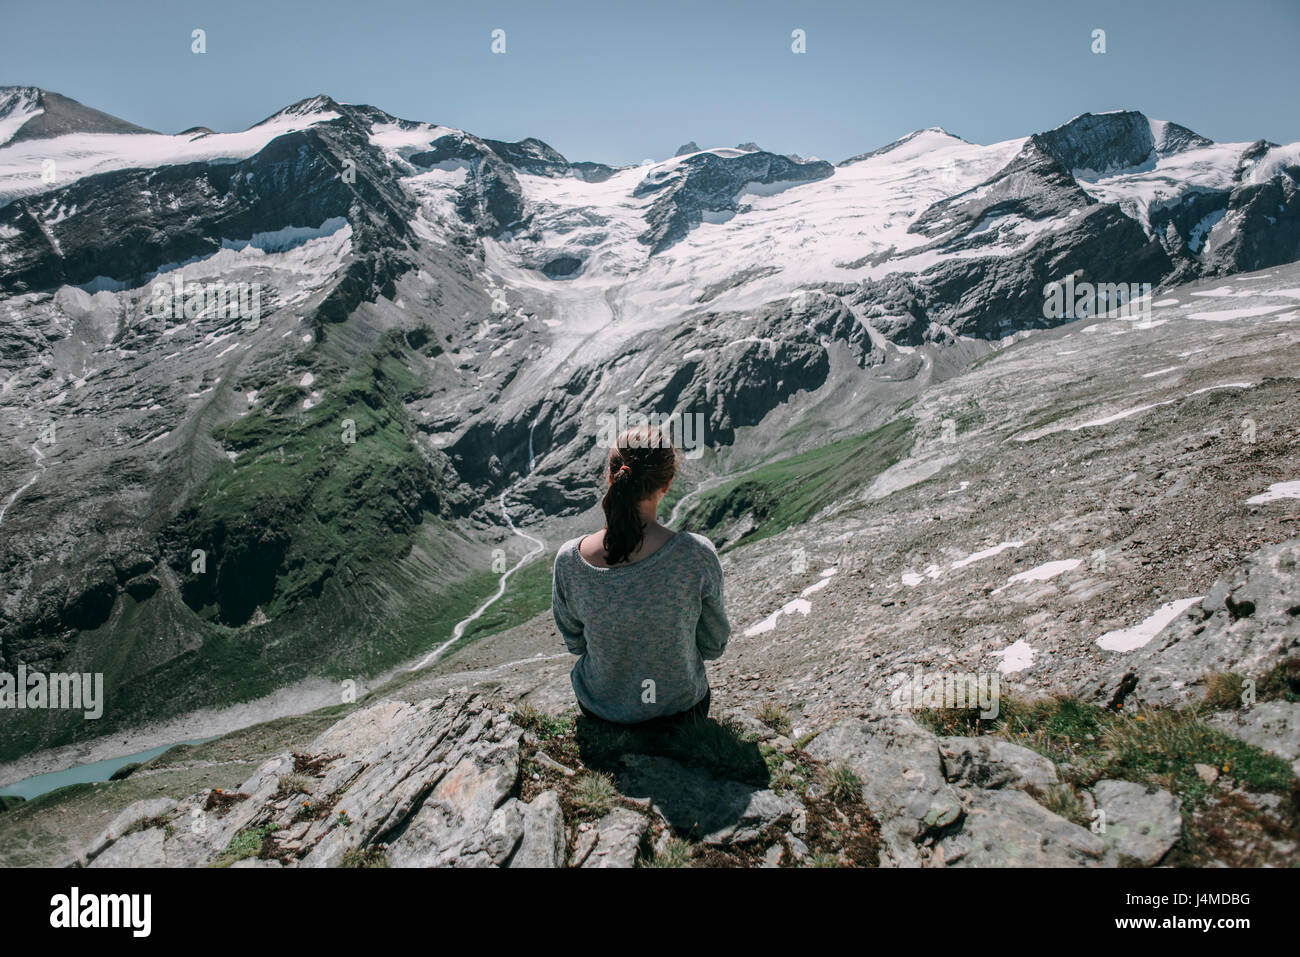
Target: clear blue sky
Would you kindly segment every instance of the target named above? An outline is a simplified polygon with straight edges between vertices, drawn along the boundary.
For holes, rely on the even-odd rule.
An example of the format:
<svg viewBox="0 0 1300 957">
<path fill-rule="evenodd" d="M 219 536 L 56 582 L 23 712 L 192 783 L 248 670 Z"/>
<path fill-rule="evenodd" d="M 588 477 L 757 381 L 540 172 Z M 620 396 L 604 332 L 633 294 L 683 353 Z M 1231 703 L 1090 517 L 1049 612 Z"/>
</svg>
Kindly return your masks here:
<svg viewBox="0 0 1300 957">
<path fill-rule="evenodd" d="M 749 0 L 527 0 L 523 2 L 421 0 L 220 0 L 67 0 L 56 5 L 6 0 L 0 8 L 0 84 L 40 85 L 146 127 L 173 132 L 198 124 L 221 130 L 242 129 L 295 100 L 318 93 L 502 140 L 538 136 L 571 158 L 620 164 L 665 157 L 689 139 L 705 146 L 755 141 L 765 148 L 836 160 L 881 145 L 917 128 L 940 126 L 971 141 L 987 143 L 1050 128 L 1081 112 L 1131 108 L 1181 123 L 1215 140 L 1300 140 L 1300 0 L 1097 0 L 1087 3 L 1046 0 Z M 207 54 L 190 53 L 192 29 L 207 32 Z M 807 31 L 807 54 L 791 53 L 791 30 Z M 492 55 L 490 32 L 505 29 L 507 53 Z M 1090 33 L 1104 28 L 1108 52 L 1092 54 Z"/>
</svg>

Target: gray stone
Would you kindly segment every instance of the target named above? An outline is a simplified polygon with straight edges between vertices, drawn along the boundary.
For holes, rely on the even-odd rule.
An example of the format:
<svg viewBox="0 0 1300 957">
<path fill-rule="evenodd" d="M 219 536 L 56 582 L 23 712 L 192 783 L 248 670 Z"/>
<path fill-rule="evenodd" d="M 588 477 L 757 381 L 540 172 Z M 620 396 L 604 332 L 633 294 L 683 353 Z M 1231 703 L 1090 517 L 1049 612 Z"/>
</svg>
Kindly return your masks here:
<svg viewBox="0 0 1300 957">
<path fill-rule="evenodd" d="M 1235 574 L 1221 604 L 1197 611 L 1195 606 L 1169 624 L 1145 646 L 1130 652 L 1110 653 L 1111 660 L 1098 676 L 1087 679 L 1079 689 L 1082 697 L 1109 704 L 1181 707 L 1199 702 L 1204 696 L 1203 677 L 1211 672 L 1234 673 L 1259 678 L 1280 660 L 1300 650 L 1300 617 L 1289 610 L 1300 606 L 1300 538 L 1258 549 Z M 1222 588 L 1211 597 L 1219 598 Z"/>
<path fill-rule="evenodd" d="M 943 838 L 935 847 L 933 863 L 961 867 L 1063 867 L 1094 866 L 1101 861 L 1106 846 L 1097 835 L 1050 812 L 1022 791 L 1014 789 L 969 791 L 970 801 L 959 831 Z"/>
<path fill-rule="evenodd" d="M 653 808 L 665 818 L 677 833 L 707 844 L 737 844 L 756 839 L 769 826 L 789 819 L 796 807 L 790 800 L 768 789 L 759 789 L 739 782 L 717 778 L 702 769 L 685 767 L 666 757 L 632 754 L 624 757 L 618 790 L 630 799 L 648 798 Z"/>
<path fill-rule="evenodd" d="M 1208 617 L 1226 607 L 1226 600 L 1230 592 L 1230 587 L 1227 582 L 1219 580 L 1211 587 L 1201 605 L 1202 613 Z"/>
<path fill-rule="evenodd" d="M 101 854 L 112 844 L 122 838 L 132 826 L 143 820 L 167 814 L 177 806 L 177 800 L 165 797 L 137 801 L 123 809 L 101 833 L 88 844 L 80 856 L 82 867 Z"/>
<path fill-rule="evenodd" d="M 585 833 L 596 835 L 594 846 L 586 855 L 579 866 L 586 868 L 629 868 L 634 866 L 638 848 L 648 826 L 648 819 L 622 806 L 611 811 L 599 820 L 594 829 Z"/>
<path fill-rule="evenodd" d="M 995 789 L 1008 786 L 1019 788 L 1032 787 L 1047 788 L 1060 782 L 1056 766 L 1047 758 L 1035 752 L 999 738 L 987 737 L 954 737 L 939 738 L 939 749 L 946 779 L 957 786 Z"/>
<path fill-rule="evenodd" d="M 92 868 L 127 868 L 160 867 L 167 863 L 164 847 L 164 834 L 162 830 L 154 828 L 135 832 L 120 838 L 90 862 L 88 866 Z"/>
<path fill-rule="evenodd" d="M 426 867 L 464 864 L 481 850 L 482 832 L 488 827 L 498 806 L 514 784 L 518 774 L 517 743 L 511 755 L 489 750 L 486 755 L 467 755 L 442 777 L 401 834 L 389 846 L 388 857 L 391 867 Z M 522 835 L 522 813 L 518 832 Z"/>
<path fill-rule="evenodd" d="M 563 866 L 565 853 L 564 824 L 558 792 L 549 789 L 524 806 L 523 833 L 519 847 L 509 864 L 510 868 L 555 868 Z"/>
<path fill-rule="evenodd" d="M 959 821 L 964 811 L 958 793 L 944 778 L 937 737 L 905 715 L 892 714 L 861 720 L 843 720 L 817 737 L 806 750 L 813 757 L 830 765 L 843 762 L 863 780 L 863 799 L 880 823 L 884 845 L 881 863 L 896 866 L 922 866 L 921 842 Z"/>
<path fill-rule="evenodd" d="M 1118 864 L 1126 857 L 1147 867 L 1157 864 L 1181 837 L 1182 819 L 1179 800 L 1167 791 L 1128 781 L 1104 780 L 1097 783 L 1093 789 L 1098 809 L 1104 813 L 1104 830 L 1101 835 L 1106 847 L 1106 864 Z"/>
</svg>

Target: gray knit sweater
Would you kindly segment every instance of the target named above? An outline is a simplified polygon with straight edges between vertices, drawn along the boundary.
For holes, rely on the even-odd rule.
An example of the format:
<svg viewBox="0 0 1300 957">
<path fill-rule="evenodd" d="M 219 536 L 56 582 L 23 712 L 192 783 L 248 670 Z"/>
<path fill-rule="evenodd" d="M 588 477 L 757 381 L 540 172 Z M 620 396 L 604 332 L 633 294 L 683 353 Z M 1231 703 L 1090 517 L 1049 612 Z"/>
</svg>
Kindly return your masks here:
<svg viewBox="0 0 1300 957">
<path fill-rule="evenodd" d="M 578 553 L 580 538 L 567 541 L 557 552 L 553 576 L 553 617 L 569 651 L 580 656 L 570 675 L 577 699 L 590 711 L 612 722 L 633 723 L 685 710 L 699 702 L 709 689 L 704 662 L 722 656 L 731 630 L 724 609 L 722 571 L 714 546 L 705 536 L 679 531 L 650 557 L 629 565 L 603 569 L 590 564 Z"/>
</svg>

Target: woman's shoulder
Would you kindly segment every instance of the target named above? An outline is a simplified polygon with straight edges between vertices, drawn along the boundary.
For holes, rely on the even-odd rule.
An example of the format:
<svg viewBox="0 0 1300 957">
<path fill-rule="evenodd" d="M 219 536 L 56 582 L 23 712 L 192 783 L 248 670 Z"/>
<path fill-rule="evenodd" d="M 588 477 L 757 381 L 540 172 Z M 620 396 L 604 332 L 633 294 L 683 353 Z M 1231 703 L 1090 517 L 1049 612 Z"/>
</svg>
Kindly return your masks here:
<svg viewBox="0 0 1300 957">
<path fill-rule="evenodd" d="M 720 571 L 720 561 L 715 545 L 708 537 L 694 532 L 683 531 L 677 533 L 680 540 L 680 545 L 696 566 L 704 570 L 715 573 Z"/>
<path fill-rule="evenodd" d="M 555 565 L 558 566 L 562 563 L 571 562 L 578 558 L 579 553 L 578 550 L 581 542 L 585 536 L 578 536 L 563 543 L 557 550 L 555 554 Z"/>
<path fill-rule="evenodd" d="M 686 531 L 682 531 L 677 533 L 682 539 L 681 544 L 697 552 L 705 552 L 716 556 L 717 552 L 716 548 L 712 541 L 706 536 L 694 532 Z"/>
</svg>

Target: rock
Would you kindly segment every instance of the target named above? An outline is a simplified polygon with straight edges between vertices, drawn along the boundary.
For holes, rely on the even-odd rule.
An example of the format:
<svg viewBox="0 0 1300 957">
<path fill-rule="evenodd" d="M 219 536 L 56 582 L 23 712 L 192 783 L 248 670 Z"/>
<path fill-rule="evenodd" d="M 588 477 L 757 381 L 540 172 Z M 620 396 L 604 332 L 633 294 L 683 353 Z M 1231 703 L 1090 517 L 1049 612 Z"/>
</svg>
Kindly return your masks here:
<svg viewBox="0 0 1300 957">
<path fill-rule="evenodd" d="M 1102 669 L 1100 677 L 1087 680 L 1080 689 L 1081 697 L 1106 703 L 1179 707 L 1199 701 L 1205 693 L 1201 681 L 1208 672 L 1231 672 L 1260 679 L 1276 662 L 1300 650 L 1300 616 L 1289 611 L 1300 606 L 1300 538 L 1256 550 L 1232 578 L 1228 590 L 1212 589 L 1209 617 L 1186 613 L 1175 619 L 1146 645 L 1131 652 L 1113 653 L 1113 661 Z"/>
<path fill-rule="evenodd" d="M 786 845 L 793 859 L 797 862 L 802 861 L 808 857 L 810 852 L 805 843 L 797 837 L 792 835 L 787 835 L 785 839 Z"/>
<path fill-rule="evenodd" d="M 339 754 L 316 789 L 318 794 L 338 794 L 337 807 L 348 811 L 352 826 L 328 830 L 303 860 L 304 866 L 337 866 L 347 850 L 389 835 L 389 863 L 393 866 L 434 866 L 483 849 L 480 839 L 498 805 L 504 801 L 518 774 L 520 729 L 494 742 L 494 711 L 486 710 L 473 695 L 459 694 L 414 705 L 385 701 L 351 715 L 322 734 L 310 747 L 311 754 Z"/>
<path fill-rule="evenodd" d="M 1183 828 L 1179 800 L 1167 791 L 1128 781 L 1102 780 L 1094 786 L 1093 791 L 1098 807 L 1104 814 L 1104 832 L 1100 835 L 1106 846 L 1106 864 L 1116 864 L 1127 858 L 1146 866 L 1155 866 L 1179 840 Z"/>
<path fill-rule="evenodd" d="M 481 755 L 466 755 L 441 779 L 402 832 L 389 846 L 388 859 L 393 867 L 472 866 L 482 863 L 501 864 L 513 848 L 513 843 L 503 851 L 500 845 L 507 833 L 513 833 L 515 841 L 522 836 L 522 813 L 516 810 L 517 828 L 513 816 L 508 822 L 497 816 L 498 807 L 514 784 L 518 773 L 518 742 L 512 752 L 491 750 Z"/>
<path fill-rule="evenodd" d="M 920 866 L 923 860 L 918 844 L 962 819 L 963 805 L 955 789 L 944 778 L 937 737 L 905 715 L 892 714 L 861 720 L 843 720 L 817 737 L 806 750 L 813 757 L 830 765 L 843 762 L 863 780 L 863 799 L 879 822 L 884 843 L 882 861 L 897 866 Z"/>
<path fill-rule="evenodd" d="M 1198 776 L 1207 784 L 1213 784 L 1218 780 L 1220 773 L 1218 768 L 1200 763 L 1195 763 L 1194 768 Z"/>
<path fill-rule="evenodd" d="M 241 787 L 239 794 L 202 791 L 178 803 L 165 798 L 127 807 L 86 851 L 94 866 L 204 866 L 213 863 L 240 833 L 255 827 L 268 833 L 274 860 L 241 866 L 339 866 L 349 850 L 383 846 L 390 866 L 557 866 L 563 862 L 563 825 L 557 792 L 545 792 L 529 806 L 509 795 L 518 780 L 520 729 L 472 693 L 458 693 L 413 704 L 384 700 L 350 715 L 321 733 L 305 751 L 313 769 L 296 772 L 317 775 L 307 803 L 301 793 L 287 799 L 280 795 L 280 779 L 294 771 L 296 758 L 288 753 L 265 762 Z M 135 822 L 165 814 L 169 824 L 125 834 Z M 607 854 L 620 860 L 616 830 L 607 839 Z M 311 812 L 314 806 L 330 808 L 328 815 Z"/>
<path fill-rule="evenodd" d="M 177 805 L 177 800 L 163 797 L 135 802 L 122 810 L 106 828 L 93 840 L 86 847 L 80 856 L 81 864 L 85 866 L 102 853 L 115 842 L 122 838 L 132 826 L 143 820 L 158 817 L 172 811 Z"/>
<path fill-rule="evenodd" d="M 597 844 L 598 832 L 592 828 L 586 830 L 580 830 L 574 844 L 574 849 L 572 859 L 570 863 L 572 867 L 581 867 Z"/>
<path fill-rule="evenodd" d="M 624 757 L 618 790 L 629 798 L 649 798 L 652 807 L 665 818 L 677 833 L 707 844 L 737 844 L 756 839 L 768 826 L 790 819 L 796 808 L 790 800 L 768 789 L 758 789 L 742 783 L 718 778 L 701 769 L 685 767 L 666 757 L 632 754 Z"/>
<path fill-rule="evenodd" d="M 563 866 L 565 853 L 564 824 L 558 792 L 549 789 L 524 806 L 523 833 L 519 846 L 509 864 L 510 868 L 555 868 Z"/>
<path fill-rule="evenodd" d="M 595 829 L 586 833 L 596 836 L 594 846 L 583 858 L 580 866 L 586 868 L 629 868 L 634 866 L 638 848 L 648 826 L 646 818 L 626 808 L 618 807 L 597 821 Z"/>
<path fill-rule="evenodd" d="M 1013 789 L 981 790 L 969 791 L 970 800 L 959 831 L 943 838 L 935 847 L 934 862 L 948 866 L 971 867 L 1063 867 L 1094 866 L 1101 861 L 1106 846 L 1097 835 L 1052 813 L 1021 791 Z"/>
<path fill-rule="evenodd" d="M 1300 703 L 1275 700 L 1256 704 L 1247 710 L 1217 714 L 1210 719 L 1210 723 L 1251 744 L 1274 753 L 1291 763 L 1292 771 L 1300 777 Z"/>
<path fill-rule="evenodd" d="M 939 738 L 939 749 L 946 779 L 957 786 L 995 789 L 1007 786 L 1019 788 L 1032 787 L 1047 788 L 1060 782 L 1056 766 L 1047 758 L 1035 752 L 999 738 L 985 737 L 954 737 Z"/>
<path fill-rule="evenodd" d="M 1201 611 L 1207 617 L 1225 608 L 1227 598 L 1230 593 L 1230 587 L 1227 582 L 1220 580 L 1212 586 L 1201 604 Z"/>
<path fill-rule="evenodd" d="M 164 847 L 164 832 L 160 829 L 152 828 L 127 834 L 113 843 L 86 866 L 93 868 L 131 868 L 160 867 L 167 863 Z"/>
</svg>

